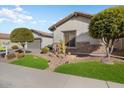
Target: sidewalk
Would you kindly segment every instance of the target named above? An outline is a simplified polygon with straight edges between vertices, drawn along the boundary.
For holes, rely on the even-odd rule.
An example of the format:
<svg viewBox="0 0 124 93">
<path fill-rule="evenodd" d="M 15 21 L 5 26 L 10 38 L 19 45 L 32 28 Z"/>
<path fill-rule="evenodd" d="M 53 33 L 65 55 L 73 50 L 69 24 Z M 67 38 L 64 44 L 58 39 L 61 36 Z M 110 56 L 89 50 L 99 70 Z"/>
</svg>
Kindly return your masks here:
<svg viewBox="0 0 124 93">
<path fill-rule="evenodd" d="M 0 87 L 10 88 L 41 88 L 106 88 L 111 87 L 109 88 L 118 87 L 124 88 L 124 84 L 120 84 L 111 82 L 107 82 L 105 81 L 92 79 L 80 77 L 69 75 L 62 74 L 51 72 L 45 70 L 41 70 L 30 68 L 20 66 L 4 63 L 0 63 Z"/>
</svg>

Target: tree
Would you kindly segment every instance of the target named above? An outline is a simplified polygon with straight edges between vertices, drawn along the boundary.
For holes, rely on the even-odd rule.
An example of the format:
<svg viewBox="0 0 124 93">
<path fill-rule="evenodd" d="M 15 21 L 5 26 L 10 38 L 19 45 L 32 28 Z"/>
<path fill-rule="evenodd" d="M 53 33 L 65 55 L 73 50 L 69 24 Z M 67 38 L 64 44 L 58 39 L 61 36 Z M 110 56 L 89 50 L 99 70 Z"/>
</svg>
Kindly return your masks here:
<svg viewBox="0 0 124 93">
<path fill-rule="evenodd" d="M 34 41 L 34 37 L 31 30 L 27 28 L 17 28 L 15 29 L 11 32 L 10 37 L 11 42 L 20 43 L 24 50 L 25 53 L 25 44 L 28 42 L 33 42 Z"/>
<path fill-rule="evenodd" d="M 89 25 L 89 33 L 91 37 L 92 35 L 92 37 L 97 39 L 101 39 L 105 46 L 106 52 L 106 56 L 108 57 L 108 61 L 110 61 L 110 57 L 112 52 L 113 52 L 113 49 L 114 45 L 119 39 L 124 37 L 124 6 L 117 6 L 119 7 L 115 7 L 109 8 L 93 16 Z"/>
</svg>

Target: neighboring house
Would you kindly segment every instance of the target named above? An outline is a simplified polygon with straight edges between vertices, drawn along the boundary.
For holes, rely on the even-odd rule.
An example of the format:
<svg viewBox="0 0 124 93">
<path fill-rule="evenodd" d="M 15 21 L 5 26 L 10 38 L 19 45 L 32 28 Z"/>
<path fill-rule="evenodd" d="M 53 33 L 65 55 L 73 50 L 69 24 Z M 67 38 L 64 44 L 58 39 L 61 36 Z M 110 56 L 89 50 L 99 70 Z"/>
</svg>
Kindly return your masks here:
<svg viewBox="0 0 124 93">
<path fill-rule="evenodd" d="M 2 47 L 6 47 L 4 45 L 5 43 L 9 43 L 9 47 L 10 49 L 10 45 L 9 34 L 1 33 L 0 34 L 0 46 Z M 11 42 L 11 44 L 12 44 L 12 43 Z"/>
<path fill-rule="evenodd" d="M 48 33 L 35 30 L 31 29 L 33 30 L 31 30 L 33 34 L 35 39 L 34 40 L 33 42 L 27 44 L 27 48 L 30 49 L 40 49 L 48 45 L 51 45 L 53 42 L 53 37 L 51 33 Z M 9 34 L 0 33 L 0 45 L 2 45 L 3 46 L 5 42 L 9 42 L 9 48 L 11 48 L 11 46 L 17 44 L 15 43 L 11 43 L 9 39 Z"/>
<path fill-rule="evenodd" d="M 101 41 L 97 39 L 93 39 L 90 35 L 89 37 L 88 28 L 89 24 L 92 17 L 92 15 L 84 13 L 79 12 L 75 12 L 67 16 L 50 27 L 49 26 L 49 30 L 53 32 L 53 42 L 55 43 L 59 43 L 61 39 L 63 42 L 64 40 L 66 47 L 67 45 L 67 50 L 74 53 L 76 52 L 80 53 L 83 52 L 87 52 L 89 53 L 94 52 L 101 53 L 105 52 L 105 49 Z"/>
<path fill-rule="evenodd" d="M 33 34 L 35 39 L 34 42 L 28 43 L 28 46 L 26 46 L 30 49 L 39 49 L 45 47 L 45 46 L 53 44 L 53 37 L 52 33 L 40 32 L 42 31 L 35 30 L 33 29 L 31 30 Z"/>
</svg>

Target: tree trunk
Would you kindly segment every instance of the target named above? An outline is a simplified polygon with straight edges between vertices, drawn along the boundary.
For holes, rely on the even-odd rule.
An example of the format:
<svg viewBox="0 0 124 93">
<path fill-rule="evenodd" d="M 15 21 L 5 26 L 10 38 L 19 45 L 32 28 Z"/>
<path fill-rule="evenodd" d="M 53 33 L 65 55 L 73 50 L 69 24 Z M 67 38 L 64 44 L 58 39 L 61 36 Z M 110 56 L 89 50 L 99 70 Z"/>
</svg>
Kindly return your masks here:
<svg viewBox="0 0 124 93">
<path fill-rule="evenodd" d="M 106 55 L 107 59 L 105 59 L 103 63 L 112 64 L 113 64 L 111 60 L 111 54 L 113 51 L 113 44 L 112 47 L 106 46 Z"/>
<path fill-rule="evenodd" d="M 21 43 L 21 44 L 23 48 L 24 53 L 25 55 L 25 43 Z"/>
<path fill-rule="evenodd" d="M 115 40 L 115 39 L 104 38 L 104 37 L 100 40 L 102 40 L 105 46 L 106 52 L 106 58 L 103 59 L 104 62 L 102 63 L 106 63 L 111 64 L 112 63 L 111 59 L 111 55 L 113 51 Z M 106 59 L 107 57 L 107 61 Z"/>
</svg>

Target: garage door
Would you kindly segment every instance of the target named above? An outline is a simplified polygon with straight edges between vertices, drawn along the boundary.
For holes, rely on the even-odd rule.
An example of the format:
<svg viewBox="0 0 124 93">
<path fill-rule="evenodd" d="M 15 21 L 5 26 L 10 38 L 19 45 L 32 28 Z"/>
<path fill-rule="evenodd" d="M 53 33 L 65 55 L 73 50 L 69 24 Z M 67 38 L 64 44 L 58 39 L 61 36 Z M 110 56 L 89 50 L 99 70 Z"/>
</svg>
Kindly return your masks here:
<svg viewBox="0 0 124 93">
<path fill-rule="evenodd" d="M 36 39 L 32 42 L 27 44 L 29 45 L 27 47 L 30 49 L 40 49 L 41 47 L 41 39 Z"/>
</svg>

